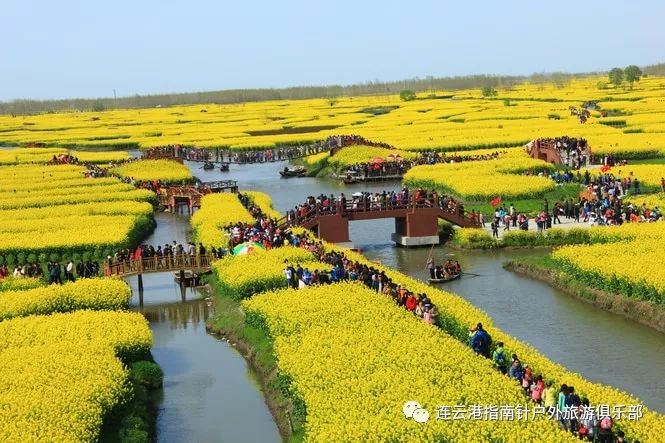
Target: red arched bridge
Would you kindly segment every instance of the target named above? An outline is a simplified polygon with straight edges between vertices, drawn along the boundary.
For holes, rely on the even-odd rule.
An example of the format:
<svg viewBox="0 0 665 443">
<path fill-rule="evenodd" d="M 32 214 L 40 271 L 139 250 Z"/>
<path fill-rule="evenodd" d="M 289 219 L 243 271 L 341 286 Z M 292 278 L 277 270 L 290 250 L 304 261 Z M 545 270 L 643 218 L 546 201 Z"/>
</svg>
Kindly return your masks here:
<svg viewBox="0 0 665 443">
<path fill-rule="evenodd" d="M 392 239 L 395 243 L 405 246 L 414 246 L 439 244 L 438 220 L 442 219 L 461 227 L 480 227 L 475 212 L 465 213 L 463 206 L 456 201 L 440 199 L 437 195 L 426 197 L 418 197 L 411 195 L 408 200 L 394 204 L 389 201 L 380 204 L 367 198 L 338 201 L 328 207 L 317 205 L 310 209 L 283 218 L 277 223 L 281 228 L 302 227 L 312 230 L 320 238 L 332 243 L 349 243 L 349 221 L 391 218 L 395 219 L 395 231 L 392 235 Z"/>
</svg>

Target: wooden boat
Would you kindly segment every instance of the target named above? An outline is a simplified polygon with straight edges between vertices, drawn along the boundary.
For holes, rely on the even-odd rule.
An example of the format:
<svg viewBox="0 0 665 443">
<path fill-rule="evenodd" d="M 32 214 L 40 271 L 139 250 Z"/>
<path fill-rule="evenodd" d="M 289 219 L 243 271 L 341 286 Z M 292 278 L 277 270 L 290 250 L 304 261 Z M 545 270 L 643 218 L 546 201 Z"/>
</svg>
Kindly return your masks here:
<svg viewBox="0 0 665 443">
<path fill-rule="evenodd" d="M 230 169 L 229 163 L 221 163 L 220 166 L 220 171 L 223 172 L 228 172 Z"/>
<path fill-rule="evenodd" d="M 447 278 L 434 279 L 430 278 L 428 280 L 429 283 L 434 284 L 445 283 L 454 280 L 459 279 L 462 275 L 462 273 L 458 273 Z"/>
<path fill-rule="evenodd" d="M 296 167 L 294 168 L 284 168 L 284 170 L 280 171 L 280 174 L 282 178 L 298 177 L 303 177 L 307 175 L 307 170 L 303 167 Z"/>
<path fill-rule="evenodd" d="M 210 170 L 214 169 L 215 166 L 214 165 L 212 162 L 205 162 L 203 166 L 203 169 L 206 170 Z"/>
</svg>

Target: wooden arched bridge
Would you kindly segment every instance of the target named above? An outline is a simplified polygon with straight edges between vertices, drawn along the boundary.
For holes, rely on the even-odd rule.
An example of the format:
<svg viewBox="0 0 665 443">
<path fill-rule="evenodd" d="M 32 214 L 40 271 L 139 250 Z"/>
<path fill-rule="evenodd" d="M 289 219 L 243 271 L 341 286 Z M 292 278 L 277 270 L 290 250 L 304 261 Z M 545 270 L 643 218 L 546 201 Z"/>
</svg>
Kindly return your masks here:
<svg viewBox="0 0 665 443">
<path fill-rule="evenodd" d="M 105 276 L 112 276 L 121 278 L 149 273 L 166 272 L 177 272 L 181 271 L 195 273 L 203 273 L 211 270 L 211 265 L 215 258 L 209 255 L 198 255 L 178 254 L 176 255 L 145 257 L 114 263 L 106 262 L 104 272 Z"/>
<path fill-rule="evenodd" d="M 408 200 L 397 204 L 386 202 L 382 204 L 377 204 L 366 198 L 349 200 L 335 203 L 331 206 L 326 208 L 318 206 L 302 214 L 296 214 L 282 218 L 278 223 L 281 228 L 294 227 L 301 227 L 312 230 L 320 238 L 332 243 L 349 243 L 349 221 L 391 218 L 395 219 L 395 231 L 392 235 L 392 239 L 395 243 L 405 246 L 414 246 L 438 244 L 439 240 L 438 220 L 442 219 L 461 227 L 481 227 L 474 213 L 466 213 L 462 205 L 455 202 L 445 204 L 437 195 L 427 198 L 421 198 L 411 195 Z"/>
<path fill-rule="evenodd" d="M 171 212 L 178 212 L 180 206 L 186 206 L 189 214 L 193 213 L 196 208 L 200 209 L 201 205 L 201 199 L 205 194 L 224 192 L 228 191 L 236 194 L 239 188 L 236 180 L 225 180 L 224 181 L 208 182 L 203 182 L 198 185 L 170 186 L 161 189 L 158 195 L 159 205 Z"/>
</svg>

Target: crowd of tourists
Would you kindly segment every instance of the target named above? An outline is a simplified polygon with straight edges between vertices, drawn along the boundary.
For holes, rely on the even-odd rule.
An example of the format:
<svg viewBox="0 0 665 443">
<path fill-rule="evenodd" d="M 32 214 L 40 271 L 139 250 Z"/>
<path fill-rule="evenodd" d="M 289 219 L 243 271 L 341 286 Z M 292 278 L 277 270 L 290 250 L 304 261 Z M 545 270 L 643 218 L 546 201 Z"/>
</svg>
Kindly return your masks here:
<svg viewBox="0 0 665 443">
<path fill-rule="evenodd" d="M 562 219 L 571 220 L 577 223 L 588 223 L 592 225 L 619 225 L 625 223 L 655 222 L 663 219 L 662 210 L 657 206 L 650 207 L 645 203 L 635 205 L 624 198 L 630 195 L 636 195 L 641 193 L 641 181 L 630 172 L 622 178 L 622 174 L 619 170 L 616 175 L 608 173 L 593 176 L 587 171 L 583 174 L 577 173 L 574 179 L 585 185 L 585 190 L 581 193 L 579 198 L 569 198 L 560 202 L 556 202 L 550 207 L 548 201 L 544 200 L 543 207 L 534 219 L 538 233 L 562 223 Z M 509 232 L 511 227 L 529 231 L 529 218 L 523 213 L 518 212 L 511 203 L 507 209 L 504 204 L 495 209 L 494 217 L 490 225 L 493 237 L 499 237 L 499 228 Z M 665 192 L 665 176 L 661 181 L 661 191 Z M 569 180 L 572 173 L 565 171 L 565 181 Z M 485 226 L 482 219 L 480 225 Z"/>
<path fill-rule="evenodd" d="M 460 275 L 462 271 L 460 263 L 456 260 L 448 259 L 440 265 L 435 265 L 433 257 L 429 256 L 427 260 L 426 265 L 430 275 L 430 280 L 439 280 L 443 279 L 447 280 Z"/>
<path fill-rule="evenodd" d="M 330 195 L 308 196 L 304 202 L 287 211 L 286 218 L 289 223 L 296 224 L 303 219 L 319 213 L 335 213 L 339 211 L 348 212 L 374 210 L 383 210 L 402 209 L 408 207 L 438 207 L 446 211 L 464 217 L 464 207 L 460 202 L 448 195 L 439 196 L 435 190 L 428 191 L 421 188 L 413 191 L 405 187 L 401 191 L 363 192 L 357 192 L 348 197 L 342 192 L 338 196 Z M 478 217 L 474 211 L 467 216 L 478 224 Z"/>
<path fill-rule="evenodd" d="M 429 151 L 420 153 L 415 158 L 407 160 L 396 154 L 389 154 L 386 159 L 378 158 L 371 162 L 364 162 L 347 166 L 342 172 L 342 176 L 347 179 L 351 179 L 355 177 L 371 178 L 380 177 L 401 176 L 414 166 L 421 165 L 431 165 L 439 163 L 456 163 L 470 161 L 491 160 L 497 158 L 506 151 L 483 154 L 463 154 Z"/>
<path fill-rule="evenodd" d="M 50 161 L 47 163 L 50 165 L 77 164 L 79 163 L 78 158 L 69 154 L 62 153 L 64 154 L 54 154 Z"/>
<path fill-rule="evenodd" d="M 516 353 L 512 353 L 510 360 L 502 342 L 497 343 L 492 352 L 492 339 L 490 335 L 483 327 L 481 322 L 469 330 L 470 345 L 476 354 L 481 355 L 492 360 L 494 366 L 499 372 L 513 380 L 522 387 L 526 399 L 538 406 L 544 408 L 547 415 L 558 420 L 561 428 L 577 436 L 580 440 L 604 442 L 625 442 L 623 431 L 614 431 L 614 425 L 610 412 L 600 413 L 598 408 L 593 408 L 587 398 L 581 398 L 576 392 L 574 387 L 563 384 L 557 388 L 551 380 L 546 380 L 543 374 L 535 373 L 529 365 L 523 363 Z"/>
<path fill-rule="evenodd" d="M 325 251 L 321 242 L 304 234 L 298 235 L 294 234 L 288 229 L 282 229 L 277 226 L 277 220 L 268 218 L 245 194 L 239 194 L 240 201 L 257 220 L 253 223 L 239 223 L 226 226 L 230 237 L 230 245 L 237 245 L 247 241 L 259 242 L 267 249 L 289 245 L 302 248 L 310 252 L 321 262 L 333 267 L 329 272 L 311 271 L 305 266 L 285 262 L 284 274 L 287 287 L 302 288 L 309 285 L 333 283 L 341 281 L 358 281 L 370 288 L 391 297 L 396 303 L 431 324 L 436 324 L 438 317 L 438 309 L 425 294 L 415 294 L 403 286 L 395 283 L 382 271 L 366 264 L 348 259 L 343 253 L 334 251 Z"/>
<path fill-rule="evenodd" d="M 212 153 L 210 149 L 191 147 L 187 147 L 175 144 L 177 145 L 154 146 L 147 149 L 144 153 L 144 157 L 149 159 L 170 158 L 175 158 L 194 161 L 208 161 L 212 160 Z"/>
<path fill-rule="evenodd" d="M 154 263 L 154 269 L 169 269 L 183 266 L 206 265 L 212 260 L 224 257 L 229 252 L 225 249 L 212 247 L 208 250 L 202 243 L 188 242 L 184 244 L 174 241 L 157 246 L 145 244 L 139 245 L 136 249 L 132 250 L 126 248 L 115 252 L 112 256 L 108 256 L 105 265 L 105 274 L 120 274 L 138 269 L 139 263 Z"/>
<path fill-rule="evenodd" d="M 332 151 L 347 146 L 360 144 L 372 146 L 390 147 L 387 143 L 372 142 L 358 135 L 334 135 L 322 140 L 305 144 L 301 144 L 271 148 L 246 151 L 190 147 L 175 145 L 157 146 L 147 149 L 144 154 L 145 158 L 176 158 L 184 160 L 207 162 L 216 161 L 242 164 L 253 163 L 260 163 L 289 160 L 315 154 L 326 151 Z"/>
<path fill-rule="evenodd" d="M 57 261 L 48 261 L 46 265 L 46 275 L 42 266 L 39 262 L 26 263 L 22 265 L 16 264 L 11 274 L 7 264 L 0 266 L 0 279 L 9 277 L 18 278 L 47 278 L 49 284 L 62 284 L 66 281 L 74 281 L 78 278 L 91 278 L 99 275 L 99 264 L 91 259 L 85 260 L 80 260 L 75 264 L 73 260 L 69 260 L 63 265 Z"/>
<path fill-rule="evenodd" d="M 349 180 L 360 177 L 364 179 L 378 177 L 400 177 L 415 164 L 411 161 L 407 161 L 400 159 L 396 160 L 365 162 L 347 166 L 342 173 L 343 177 Z"/>
<path fill-rule="evenodd" d="M 582 208 L 580 212 L 584 218 L 584 222 L 603 224 L 621 224 L 625 222 L 652 222 L 661 219 L 662 213 L 658 207 L 649 208 L 646 204 L 636 206 L 625 200 L 625 196 L 641 194 L 641 181 L 630 170 L 627 175 L 622 177 L 622 171 L 618 170 L 616 175 L 609 173 L 601 174 L 597 176 L 590 176 L 587 170 L 584 175 L 584 183 L 586 190 L 580 204 Z M 665 190 L 665 178 L 661 178 L 661 190 Z"/>
<path fill-rule="evenodd" d="M 586 140 L 582 138 L 575 138 L 567 136 L 553 138 L 542 138 L 531 141 L 525 147 L 528 154 L 537 158 L 547 149 L 555 149 L 562 164 L 574 169 L 579 169 L 589 164 L 593 163 L 594 158 Z"/>
</svg>

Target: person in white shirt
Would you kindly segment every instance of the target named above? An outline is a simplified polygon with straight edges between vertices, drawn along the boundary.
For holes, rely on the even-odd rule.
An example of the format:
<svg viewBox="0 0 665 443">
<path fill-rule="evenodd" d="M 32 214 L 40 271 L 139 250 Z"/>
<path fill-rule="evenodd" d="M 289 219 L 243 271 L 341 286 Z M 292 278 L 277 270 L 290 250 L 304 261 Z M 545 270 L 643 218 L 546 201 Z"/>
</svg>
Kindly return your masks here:
<svg viewBox="0 0 665 443">
<path fill-rule="evenodd" d="M 74 277 L 73 270 L 74 272 L 74 265 L 72 261 L 70 259 L 67 264 L 65 269 L 66 279 L 73 282 L 75 280 Z"/>
</svg>

